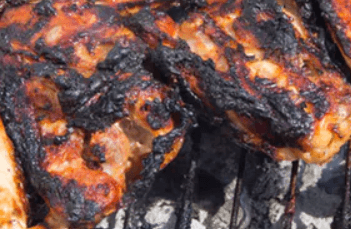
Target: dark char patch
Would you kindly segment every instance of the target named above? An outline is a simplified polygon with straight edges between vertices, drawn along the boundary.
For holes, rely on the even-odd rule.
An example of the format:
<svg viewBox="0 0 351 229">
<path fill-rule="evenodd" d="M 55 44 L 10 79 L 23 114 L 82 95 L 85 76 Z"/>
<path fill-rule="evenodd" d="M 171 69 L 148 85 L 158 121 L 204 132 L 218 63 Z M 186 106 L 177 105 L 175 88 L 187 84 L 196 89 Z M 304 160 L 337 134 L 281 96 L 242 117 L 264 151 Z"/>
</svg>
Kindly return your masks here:
<svg viewBox="0 0 351 229">
<path fill-rule="evenodd" d="M 78 187 L 72 182 L 67 185 L 63 185 L 59 179 L 52 176 L 41 167 L 41 163 L 45 157 L 45 151 L 40 136 L 38 127 L 34 115 L 34 109 L 30 104 L 29 99 L 26 95 L 24 80 L 17 75 L 15 69 L 10 67 L 0 67 L 1 87 L 1 115 L 3 119 L 7 133 L 15 146 L 16 152 L 16 157 L 18 157 L 24 170 L 24 174 L 30 183 L 40 195 L 46 197 L 52 202 L 53 206 L 56 204 L 62 204 L 66 208 L 65 210 L 69 221 L 73 222 L 86 221 L 95 221 L 94 216 L 100 212 L 97 203 L 84 199 L 84 191 L 82 187 Z"/>
<path fill-rule="evenodd" d="M 243 2 L 243 16 L 239 19 L 242 23 L 246 24 L 255 35 L 258 39 L 262 47 L 271 50 L 280 50 L 284 53 L 292 54 L 292 55 L 296 53 L 298 46 L 298 42 L 295 36 L 294 30 L 291 24 L 282 12 L 280 7 L 275 0 L 248 0 Z M 273 19 L 258 22 L 256 16 L 263 12 L 273 15 Z"/>
<path fill-rule="evenodd" d="M 304 136 L 310 132 L 311 125 L 313 121 L 311 117 L 300 107 L 295 106 L 288 96 L 287 92 L 275 93 L 268 91 L 262 91 L 262 98 L 258 98 L 248 93 L 241 85 L 241 81 L 240 77 L 236 75 L 236 69 L 232 67 L 230 72 L 231 76 L 231 80 L 225 80 L 216 72 L 212 61 L 204 61 L 198 56 L 187 51 L 160 46 L 155 53 L 155 59 L 158 66 L 167 76 L 175 75 L 181 78 L 181 69 L 178 67 L 196 69 L 196 71 L 192 70 L 200 80 L 202 89 L 203 89 L 208 100 L 216 109 L 223 112 L 229 110 L 233 110 L 237 113 L 264 122 L 269 122 L 270 130 L 275 139 L 280 139 L 281 143 L 273 142 L 271 144 L 286 144 L 290 145 L 299 138 Z"/>
<path fill-rule="evenodd" d="M 45 42 L 43 38 L 41 38 L 36 41 L 35 45 L 35 49 L 38 54 L 45 57 L 45 58 L 55 64 L 60 64 L 64 65 L 68 64 L 74 51 L 73 47 L 68 47 L 70 48 L 63 49 L 59 46 L 49 47 L 45 44 Z"/>
<path fill-rule="evenodd" d="M 56 14 L 56 10 L 54 9 L 52 5 L 52 1 L 50 0 L 43 0 L 36 4 L 36 6 L 34 8 L 34 13 L 35 11 L 38 15 L 48 17 L 52 16 Z"/>
</svg>

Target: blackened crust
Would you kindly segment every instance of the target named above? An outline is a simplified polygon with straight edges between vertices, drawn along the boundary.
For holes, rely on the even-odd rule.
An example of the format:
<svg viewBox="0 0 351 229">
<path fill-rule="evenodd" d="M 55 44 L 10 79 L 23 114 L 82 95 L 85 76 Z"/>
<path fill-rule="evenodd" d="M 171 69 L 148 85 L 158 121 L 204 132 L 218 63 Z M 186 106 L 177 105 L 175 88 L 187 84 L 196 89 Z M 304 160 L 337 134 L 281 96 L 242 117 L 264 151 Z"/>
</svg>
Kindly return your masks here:
<svg viewBox="0 0 351 229">
<path fill-rule="evenodd" d="M 56 10 L 54 9 L 52 5 L 52 1 L 50 0 L 44 0 L 36 4 L 36 6 L 34 8 L 34 12 L 41 16 L 45 16 L 47 17 L 52 16 L 56 14 Z"/>
<path fill-rule="evenodd" d="M 350 27 L 348 15 L 342 15 L 346 18 L 341 18 L 340 12 L 341 11 L 337 9 L 337 7 L 342 8 L 344 8 L 344 10 L 350 10 L 350 6 L 348 8 L 347 1 L 325 0 L 320 0 L 319 3 L 322 13 L 323 16 L 326 20 L 331 29 L 331 31 L 335 36 L 336 40 L 341 44 L 341 48 L 343 52 L 344 53 L 349 57 L 347 58 L 351 58 L 351 37 L 347 35 L 347 32 Z"/>
<path fill-rule="evenodd" d="M 13 142 L 16 150 L 17 157 L 19 158 L 27 178 L 39 194 L 47 198 L 44 199 L 50 200 L 50 205 L 55 206 L 63 206 L 67 218 L 73 225 L 76 223 L 95 223 L 95 217 L 101 212 L 99 204 L 85 198 L 85 193 L 86 187 L 80 185 L 74 180 L 69 181 L 63 185 L 61 178 L 53 176 L 43 169 L 41 164 L 44 159 L 46 154 L 42 144 L 37 124 L 35 120 L 34 109 L 30 104 L 29 99 L 26 95 L 24 80 L 18 77 L 15 71 L 10 69 L 1 69 L 1 73 L 2 81 L 1 114 L 6 124 L 6 131 Z"/>
<path fill-rule="evenodd" d="M 165 47 L 159 47 L 155 53 L 155 62 L 162 71 L 167 75 L 176 75 L 180 78 L 181 74 L 186 70 L 195 75 L 199 80 L 199 85 L 204 92 L 205 100 L 210 102 L 211 104 L 218 113 L 223 113 L 227 111 L 232 110 L 241 115 L 258 120 L 257 122 L 269 123 L 268 127 L 270 128 L 268 132 L 275 136 L 271 139 L 279 139 L 270 143 L 274 145 L 286 144 L 290 145 L 298 139 L 310 133 L 313 120 L 304 110 L 303 107 L 296 106 L 291 100 L 286 92 L 282 91 L 278 93 L 270 89 L 266 89 L 264 84 L 257 82 L 254 87 L 259 87 L 262 97 L 253 96 L 244 89 L 242 85 L 245 81 L 245 74 L 242 74 L 238 69 L 232 68 L 230 72 L 230 80 L 226 79 L 216 72 L 212 61 L 204 61 L 198 56 L 187 51 L 176 49 L 172 49 Z"/>
<path fill-rule="evenodd" d="M 260 41 L 261 47 L 270 50 L 279 50 L 283 53 L 294 55 L 298 49 L 298 41 L 295 36 L 295 32 L 289 20 L 282 12 L 282 7 L 277 4 L 277 1 L 273 0 L 265 0 L 261 1 L 253 0 L 244 0 L 243 3 L 243 10 L 242 15 L 239 20 L 242 24 L 248 26 L 247 28 Z M 269 20 L 258 21 L 257 19 L 259 15 L 264 13 L 270 15 L 271 19 Z"/>
</svg>

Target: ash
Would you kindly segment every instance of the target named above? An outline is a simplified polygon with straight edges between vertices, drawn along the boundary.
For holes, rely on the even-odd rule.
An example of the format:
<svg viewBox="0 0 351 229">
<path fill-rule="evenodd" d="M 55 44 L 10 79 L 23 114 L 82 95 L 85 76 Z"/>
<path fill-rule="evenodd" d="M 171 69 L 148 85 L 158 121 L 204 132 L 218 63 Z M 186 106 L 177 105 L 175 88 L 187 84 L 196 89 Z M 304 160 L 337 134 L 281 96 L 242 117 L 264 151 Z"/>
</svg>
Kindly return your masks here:
<svg viewBox="0 0 351 229">
<path fill-rule="evenodd" d="M 240 195 L 240 205 L 238 221 L 241 229 L 281 229 L 285 206 L 287 202 L 292 162 L 276 162 L 260 152 L 254 153 L 238 147 L 230 138 L 230 129 L 225 126 L 220 127 L 204 126 L 199 129 L 195 130 L 186 142 L 180 155 L 169 166 L 159 173 L 153 186 L 145 200 L 147 207 L 145 219 L 151 226 L 146 228 L 161 229 L 175 229 L 181 215 L 185 179 L 189 169 L 189 158 L 195 160 L 197 164 L 194 193 L 192 201 L 193 210 L 191 216 L 190 229 L 225 229 L 229 228 L 235 186 L 237 179 L 238 162 L 241 153 L 246 153 L 246 165 L 244 173 L 242 191 Z M 336 212 L 342 201 L 344 186 L 344 170 L 347 147 L 343 147 L 338 155 L 329 163 L 321 166 L 300 162 L 298 174 L 296 210 L 291 229 L 330 229 Z M 125 209 L 121 209 L 118 213 L 101 222 L 97 228 L 122 229 L 125 215 Z"/>
</svg>

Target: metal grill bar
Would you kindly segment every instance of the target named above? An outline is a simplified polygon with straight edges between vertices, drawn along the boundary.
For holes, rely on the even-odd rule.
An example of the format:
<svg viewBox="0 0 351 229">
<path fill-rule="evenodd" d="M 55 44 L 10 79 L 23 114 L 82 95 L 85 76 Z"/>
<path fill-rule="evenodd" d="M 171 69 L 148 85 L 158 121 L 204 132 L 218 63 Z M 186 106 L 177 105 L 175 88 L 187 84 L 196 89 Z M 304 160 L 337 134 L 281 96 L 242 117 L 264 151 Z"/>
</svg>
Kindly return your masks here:
<svg viewBox="0 0 351 229">
<path fill-rule="evenodd" d="M 191 218 L 193 209 L 192 208 L 193 195 L 194 191 L 194 187 L 196 172 L 196 162 L 192 159 L 191 163 L 188 175 L 187 174 L 185 185 L 184 183 L 183 189 L 185 190 L 184 194 L 182 198 L 183 199 L 181 208 L 180 209 L 178 214 L 177 215 L 178 219 L 177 217 L 176 229 L 191 229 Z"/>
<path fill-rule="evenodd" d="M 116 225 L 117 221 L 116 222 L 117 211 L 113 213 L 108 217 L 108 229 L 114 229 Z"/>
<path fill-rule="evenodd" d="M 347 150 L 346 154 L 345 163 L 344 189 L 344 193 L 343 200 L 341 204 L 337 210 L 335 216 L 334 215 L 334 220 L 331 226 L 334 229 L 350 229 L 351 227 L 351 212 L 350 199 L 350 195 L 351 187 L 350 189 L 351 181 L 351 145 L 350 140 L 347 144 Z"/>
<path fill-rule="evenodd" d="M 129 205 L 126 210 L 125 213 L 123 228 L 124 229 L 128 229 L 129 220 L 131 211 L 131 207 L 133 206 Z"/>
<path fill-rule="evenodd" d="M 240 156 L 238 172 L 237 181 L 234 192 L 234 197 L 231 215 L 230 224 L 230 229 L 238 229 L 240 226 L 237 221 L 238 221 L 238 216 L 240 204 L 240 195 L 242 187 L 243 177 L 245 168 L 246 154 L 251 152 L 241 152 Z"/>
<path fill-rule="evenodd" d="M 298 173 L 299 161 L 296 161 L 292 162 L 292 170 L 291 175 L 290 186 L 288 196 L 289 196 L 289 200 L 286 206 L 283 218 L 282 224 L 282 228 L 285 229 L 291 229 L 292 227 L 292 223 L 295 212 L 296 200 L 296 189 L 297 177 Z"/>
<path fill-rule="evenodd" d="M 342 215 L 342 227 L 339 227 L 345 229 L 349 229 L 351 225 L 350 226 L 349 218 L 348 220 L 350 213 L 350 198 L 351 172 L 351 150 L 350 148 L 351 146 L 349 141 L 348 145 L 348 149 L 346 157 L 345 174 L 345 186 L 344 199 L 343 203 L 341 217 Z"/>
</svg>

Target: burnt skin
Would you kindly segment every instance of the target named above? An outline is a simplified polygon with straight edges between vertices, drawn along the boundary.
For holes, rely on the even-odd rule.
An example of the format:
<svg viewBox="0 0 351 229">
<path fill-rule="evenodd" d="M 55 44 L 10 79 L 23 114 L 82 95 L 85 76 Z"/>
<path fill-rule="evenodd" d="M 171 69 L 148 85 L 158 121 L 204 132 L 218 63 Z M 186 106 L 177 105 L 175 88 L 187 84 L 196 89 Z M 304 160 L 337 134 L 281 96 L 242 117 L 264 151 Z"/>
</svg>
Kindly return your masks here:
<svg viewBox="0 0 351 229">
<path fill-rule="evenodd" d="M 162 168 L 175 157 L 182 144 L 184 136 L 191 123 L 190 113 L 182 104 L 177 93 L 165 87 L 152 79 L 151 75 L 138 72 L 129 76 L 119 75 L 126 78 L 119 81 L 117 77 L 106 85 L 113 84 L 103 90 L 93 90 L 99 88 L 96 82 L 91 86 L 87 88 L 86 103 L 80 103 L 76 97 L 77 108 L 67 112 L 59 107 L 69 106 L 65 101 L 59 98 L 58 93 L 73 89 L 66 85 L 56 84 L 49 78 L 30 76 L 31 72 L 17 74 L 21 70 L 14 68 L 2 69 L 3 80 L 2 97 L 3 102 L 2 111 L 7 131 L 16 146 L 18 156 L 24 166 L 25 174 L 38 193 L 44 198 L 51 209 L 47 223 L 53 226 L 65 226 L 75 228 L 90 228 L 104 216 L 115 210 L 121 201 L 122 194 L 127 187 L 118 177 L 111 177 L 99 167 L 112 162 L 106 158 L 106 149 L 93 145 L 91 150 L 93 157 L 89 155 L 90 148 L 84 149 L 84 145 L 94 140 L 94 137 L 84 137 L 101 131 L 103 139 L 104 131 L 119 122 L 123 124 L 133 122 L 138 128 L 125 133 L 132 140 L 134 132 L 140 129 L 151 137 L 151 149 L 145 148 L 140 155 L 136 154 L 134 167 L 127 166 L 126 170 L 131 169 L 128 173 L 128 184 L 133 182 L 137 178 L 144 177 L 132 190 L 139 190 L 138 188 L 149 183 L 155 172 Z M 123 96 L 118 109 L 125 111 L 123 117 L 115 114 L 119 112 L 111 112 L 110 107 L 105 105 L 109 103 L 109 98 L 115 98 L 116 94 Z M 98 157 L 97 166 L 89 167 L 89 160 Z M 68 166 L 65 172 L 60 170 L 61 165 Z M 77 82 L 73 76 L 65 81 Z M 79 163 L 78 167 L 71 167 L 69 163 L 73 164 Z M 84 153 L 86 157 L 87 165 L 83 161 Z M 26 68 L 22 71 L 30 70 L 34 68 Z M 143 158 L 149 159 L 142 163 Z M 22 79 L 22 74 L 27 76 Z M 75 74 L 82 79 L 80 74 Z M 123 90 L 117 90 L 121 86 Z M 117 106 L 117 102 L 112 105 Z"/>
<path fill-rule="evenodd" d="M 143 65 L 148 54 L 147 45 L 120 22 L 120 12 L 116 13 L 114 2 L 105 1 L 100 6 L 82 0 L 74 3 L 70 1 L 42 1 L 36 4 L 26 4 L 17 8 L 8 8 L 0 22 L 3 36 L 0 63 L 3 78 L 1 86 L 2 113 L 8 134 L 13 140 L 28 181 L 51 208 L 45 223 L 56 228 L 91 228 L 105 216 L 117 210 L 124 194 L 136 179 L 144 178 L 134 187 L 145 187 L 150 183 L 155 172 L 167 165 L 177 154 L 183 143 L 184 137 L 192 122 L 191 113 L 180 99 L 177 90 L 168 87 L 153 78 L 153 74 L 145 70 Z M 68 29 L 66 21 L 72 24 Z M 34 28 L 30 25 L 39 25 Z"/>
<path fill-rule="evenodd" d="M 43 163 L 46 157 L 46 152 L 41 141 L 39 128 L 34 117 L 34 109 L 30 104 L 29 99 L 26 95 L 26 90 L 23 80 L 19 78 L 15 80 L 12 74 L 10 79 L 3 79 L 6 86 L 3 99 L 3 110 L 2 114 L 6 123 L 6 129 L 16 148 L 17 155 L 20 159 L 27 178 L 39 193 L 49 201 L 49 205 L 61 210 L 67 221 L 77 226 L 88 225 L 94 224 L 96 217 L 101 217 L 100 213 L 105 210 L 106 206 L 101 205 L 93 199 L 86 198 L 86 193 L 96 188 L 94 187 L 88 187 L 73 180 L 65 180 L 61 177 L 55 176 L 46 171 L 43 167 Z M 120 192 L 115 186 L 110 186 L 115 182 L 112 180 L 105 184 L 110 188 L 110 195 L 117 191 Z M 113 206 L 117 204 L 118 199 L 116 197 L 110 204 Z M 6 71 L 2 73 L 6 76 Z"/>
<path fill-rule="evenodd" d="M 258 100 L 257 97 L 250 95 L 247 91 L 243 90 L 240 81 L 234 80 L 229 82 L 225 80 L 215 71 L 213 63 L 210 61 L 205 62 L 198 56 L 182 50 L 176 50 L 165 47 L 161 47 L 157 52 L 159 56 L 159 61 L 156 61 L 167 71 L 180 65 L 187 66 L 196 66 L 197 73 L 196 74 L 201 80 L 199 86 L 205 91 L 206 101 L 211 101 L 211 106 L 215 107 L 215 110 L 221 111 L 230 110 L 235 110 L 242 115 L 259 120 L 258 122 L 269 122 L 268 127 L 272 129 L 268 132 L 272 133 L 272 139 L 278 139 L 274 144 L 291 143 L 296 142 L 297 139 L 310 131 L 312 119 L 304 112 L 302 108 L 295 107 L 288 98 L 287 94 L 281 93 L 277 93 L 267 90 L 262 94 L 263 99 Z M 255 88 L 258 91 L 264 91 L 264 87 L 257 88 L 261 85 L 256 83 Z M 237 79 L 234 68 L 232 78 Z M 172 74 L 178 74 L 173 71 Z M 285 112 L 289 109 L 289 113 Z M 182 73 L 179 70 L 179 75 Z"/>
<path fill-rule="evenodd" d="M 146 36 L 140 36 L 152 49 L 154 64 L 170 82 L 178 83 L 194 97 L 193 101 L 201 101 L 204 107 L 210 108 L 215 113 L 230 120 L 237 131 L 235 138 L 245 145 L 267 153 L 275 159 L 293 160 L 300 157 L 309 162 L 325 162 L 331 158 L 330 149 L 325 145 L 331 145 L 335 154 L 348 137 L 341 137 L 338 132 L 325 126 L 334 126 L 338 123 L 350 123 L 348 114 L 346 120 L 339 111 L 345 108 L 349 114 L 350 108 L 345 102 L 350 99 L 350 86 L 344 83 L 342 73 L 328 60 L 326 50 L 317 34 L 311 30 L 299 16 L 298 11 L 276 1 L 231 1 L 224 3 L 217 1 L 188 15 L 188 18 L 178 23 L 174 23 L 164 14 L 152 11 L 147 14 L 142 11 L 131 19 L 131 28 Z M 332 137 L 321 145 L 312 139 L 322 133 Z M 341 141 L 327 143 L 328 140 L 340 138 Z M 148 32 L 152 24 L 154 32 Z M 347 130 L 343 136 L 350 136 Z M 316 161 L 309 156 L 316 155 Z M 322 127 L 326 121 L 331 123 Z"/>
</svg>

